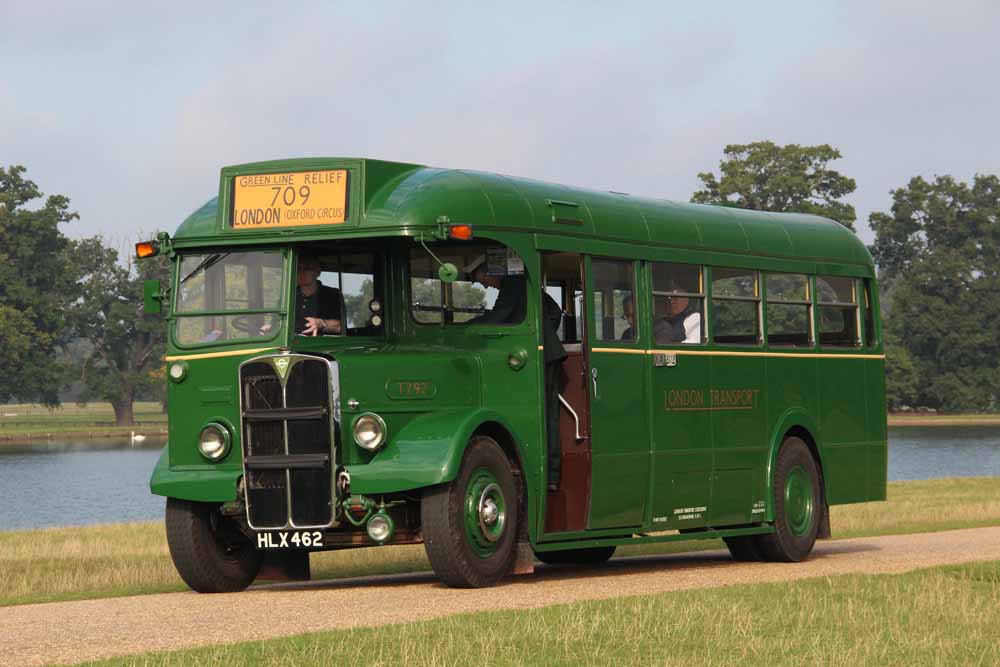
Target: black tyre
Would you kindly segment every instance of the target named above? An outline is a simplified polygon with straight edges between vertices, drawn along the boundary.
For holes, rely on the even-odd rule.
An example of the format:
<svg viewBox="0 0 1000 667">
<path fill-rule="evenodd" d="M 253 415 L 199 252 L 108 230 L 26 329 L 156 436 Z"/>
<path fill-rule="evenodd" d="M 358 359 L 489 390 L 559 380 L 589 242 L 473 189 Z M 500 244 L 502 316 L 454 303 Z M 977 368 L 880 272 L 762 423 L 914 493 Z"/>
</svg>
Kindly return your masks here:
<svg viewBox="0 0 1000 667">
<path fill-rule="evenodd" d="M 757 544 L 756 536 L 742 536 L 736 537 L 723 538 L 734 560 L 744 562 L 758 562 L 765 559 Z"/>
<path fill-rule="evenodd" d="M 774 474 L 775 533 L 756 537 L 756 544 L 764 558 L 769 561 L 798 562 L 806 558 L 813 549 L 817 535 L 823 507 L 819 471 L 817 465 L 804 441 L 796 437 L 789 437 L 782 444 L 777 457 Z"/>
<path fill-rule="evenodd" d="M 422 529 L 426 552 L 436 574 L 447 586 L 467 588 L 493 586 L 510 570 L 515 552 L 519 505 L 514 477 L 508 460 L 496 441 L 486 436 L 476 436 L 469 443 L 456 479 L 450 483 L 429 488 L 424 492 L 421 508 Z"/>
<path fill-rule="evenodd" d="M 608 547 L 600 547 L 539 552 L 534 552 L 537 559 L 544 563 L 552 565 L 596 565 L 604 563 L 612 557 L 616 549 L 613 545 Z"/>
<path fill-rule="evenodd" d="M 205 593 L 233 592 L 243 590 L 253 582 L 262 566 L 263 554 L 237 528 L 231 521 L 219 513 L 218 504 L 204 503 L 168 498 L 166 508 L 166 534 L 171 557 L 180 576 L 195 591 Z"/>
</svg>

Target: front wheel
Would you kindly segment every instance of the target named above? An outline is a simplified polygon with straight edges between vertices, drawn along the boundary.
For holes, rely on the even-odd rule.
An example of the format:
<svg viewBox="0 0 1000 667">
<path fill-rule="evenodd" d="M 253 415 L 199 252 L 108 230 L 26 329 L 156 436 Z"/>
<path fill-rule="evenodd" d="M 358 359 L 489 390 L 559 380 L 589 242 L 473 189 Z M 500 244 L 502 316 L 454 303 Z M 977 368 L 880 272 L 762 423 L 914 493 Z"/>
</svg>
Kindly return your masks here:
<svg viewBox="0 0 1000 667">
<path fill-rule="evenodd" d="M 233 592 L 243 590 L 253 582 L 262 566 L 263 554 L 237 528 L 233 523 L 218 511 L 218 504 L 204 503 L 168 498 L 166 506 L 166 533 L 169 550 L 176 569 L 182 578 L 193 590 L 203 593 Z"/>
<path fill-rule="evenodd" d="M 515 482 L 509 461 L 496 441 L 486 436 L 476 436 L 469 442 L 457 478 L 449 483 L 429 488 L 425 491 L 421 505 L 421 520 L 425 549 L 434 571 L 445 584 L 452 587 L 475 588 L 495 585 L 509 570 L 513 560 L 518 514 L 518 501 Z"/>
<path fill-rule="evenodd" d="M 774 476 L 775 533 L 759 536 L 756 544 L 764 558 L 769 561 L 798 562 L 806 558 L 812 550 L 817 537 L 822 505 L 822 500 L 818 467 L 805 442 L 797 437 L 789 437 L 782 444 L 777 457 Z"/>
</svg>

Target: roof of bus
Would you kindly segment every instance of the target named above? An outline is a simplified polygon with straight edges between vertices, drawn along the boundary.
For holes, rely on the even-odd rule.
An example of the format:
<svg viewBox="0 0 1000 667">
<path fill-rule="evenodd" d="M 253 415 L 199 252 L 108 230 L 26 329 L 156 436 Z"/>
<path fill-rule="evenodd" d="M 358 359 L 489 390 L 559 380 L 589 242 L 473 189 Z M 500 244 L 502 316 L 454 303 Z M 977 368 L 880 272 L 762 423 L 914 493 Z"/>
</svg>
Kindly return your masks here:
<svg viewBox="0 0 1000 667">
<path fill-rule="evenodd" d="M 830 219 L 808 214 L 773 213 L 668 201 L 613 192 L 602 192 L 484 172 L 438 168 L 368 159 L 312 158 L 247 164 L 223 168 L 219 194 L 228 205 L 228 184 L 235 175 L 269 172 L 348 168 L 351 172 L 349 202 L 361 201 L 361 207 L 351 203 L 347 223 L 266 231 L 234 231 L 221 221 L 217 196 L 182 222 L 174 237 L 180 247 L 214 243 L 307 240 L 345 236 L 412 234 L 422 228 L 437 228 L 441 221 L 469 224 L 486 232 L 489 227 L 556 237 L 571 236 L 629 243 L 778 257 L 810 258 L 820 261 L 872 265 L 872 259 L 866 247 L 850 230 Z"/>
</svg>

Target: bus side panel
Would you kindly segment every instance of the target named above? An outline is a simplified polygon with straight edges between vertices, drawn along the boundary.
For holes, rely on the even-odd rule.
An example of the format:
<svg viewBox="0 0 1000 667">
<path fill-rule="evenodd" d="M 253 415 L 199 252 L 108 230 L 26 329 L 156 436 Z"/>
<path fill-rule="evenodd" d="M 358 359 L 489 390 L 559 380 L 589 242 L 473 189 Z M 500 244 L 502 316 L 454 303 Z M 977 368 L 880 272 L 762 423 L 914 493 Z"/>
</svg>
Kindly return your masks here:
<svg viewBox="0 0 1000 667">
<path fill-rule="evenodd" d="M 644 354 L 595 353 L 591 355 L 591 368 L 598 370 L 597 395 L 591 401 L 592 457 L 592 491 L 588 529 L 598 529 L 637 526 L 641 524 L 644 516 L 649 482 L 650 445 L 645 417 Z"/>
<path fill-rule="evenodd" d="M 817 395 L 817 358 L 769 357 L 766 361 L 766 373 L 767 381 L 764 387 L 766 411 L 766 423 L 772 431 L 768 433 L 768 446 L 773 442 L 773 451 L 770 447 L 764 453 L 763 459 L 765 484 L 769 489 L 772 482 L 767 476 L 772 473 L 773 458 L 781 444 L 785 433 L 794 425 L 811 430 L 802 415 L 809 415 L 815 420 L 818 413 L 819 399 Z M 795 413 L 799 415 L 789 421 L 788 416 Z M 772 507 L 770 499 L 764 499 L 768 501 L 767 507 Z M 818 438 L 818 433 L 813 432 L 813 436 Z"/>
<path fill-rule="evenodd" d="M 818 360 L 819 368 L 819 417 L 828 499 L 831 504 L 853 503 L 868 500 L 870 475 L 869 456 L 870 443 L 866 426 L 866 406 L 870 392 L 867 391 L 866 360 L 850 358 L 823 358 Z"/>
<path fill-rule="evenodd" d="M 729 525 L 751 522 L 754 501 L 764 498 L 763 478 L 762 471 L 767 452 L 768 435 L 765 431 L 764 387 L 765 358 L 756 356 L 712 357 L 709 400 L 712 423 L 715 478 L 709 515 L 712 525 Z"/>
<path fill-rule="evenodd" d="M 712 477 L 711 414 L 708 410 L 710 357 L 698 355 L 677 355 L 675 366 L 655 366 L 652 355 L 646 355 L 651 377 L 651 413 L 653 488 L 651 511 L 653 527 L 658 530 L 698 527 L 708 523 L 707 510 L 685 512 L 687 508 L 711 507 Z"/>
<path fill-rule="evenodd" d="M 870 392 L 868 404 L 868 429 L 871 442 L 868 449 L 869 461 L 869 477 L 868 500 L 885 500 L 887 491 L 888 448 L 887 443 L 887 421 L 885 395 L 885 359 L 868 359 L 866 363 L 866 383 Z"/>
</svg>

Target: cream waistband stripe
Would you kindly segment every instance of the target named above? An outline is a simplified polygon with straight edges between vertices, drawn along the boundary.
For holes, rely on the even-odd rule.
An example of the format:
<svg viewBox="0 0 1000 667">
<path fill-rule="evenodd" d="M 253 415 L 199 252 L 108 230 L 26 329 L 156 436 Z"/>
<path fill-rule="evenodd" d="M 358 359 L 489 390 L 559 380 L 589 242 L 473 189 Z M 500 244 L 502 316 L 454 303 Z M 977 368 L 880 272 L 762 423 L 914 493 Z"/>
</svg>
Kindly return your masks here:
<svg viewBox="0 0 1000 667">
<path fill-rule="evenodd" d="M 277 348 L 270 347 L 266 348 L 245 349 L 186 355 L 175 355 L 165 356 L 165 361 L 181 361 L 219 357 L 223 357 L 247 355 L 276 350 Z"/>
<path fill-rule="evenodd" d="M 762 357 L 811 358 L 881 359 L 885 358 L 885 354 L 827 353 L 794 353 L 763 351 L 745 351 L 695 350 L 674 349 L 666 350 L 639 350 L 620 348 L 592 348 L 593 352 L 625 354 L 674 354 L 680 356 L 737 356 Z"/>
</svg>

